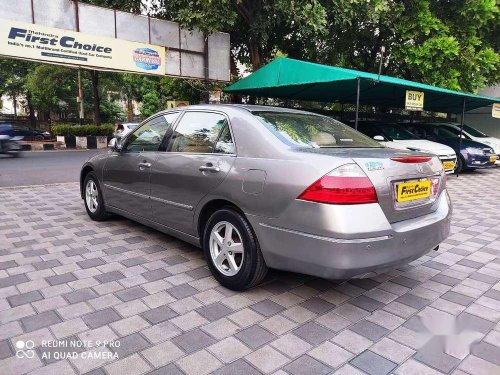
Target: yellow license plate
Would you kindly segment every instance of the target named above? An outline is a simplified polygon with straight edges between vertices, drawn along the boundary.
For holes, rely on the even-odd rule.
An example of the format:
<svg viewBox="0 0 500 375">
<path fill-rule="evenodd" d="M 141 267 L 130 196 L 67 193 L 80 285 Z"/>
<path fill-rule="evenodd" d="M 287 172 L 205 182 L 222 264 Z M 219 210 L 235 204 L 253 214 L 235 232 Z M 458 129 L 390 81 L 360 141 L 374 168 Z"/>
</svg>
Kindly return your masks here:
<svg viewBox="0 0 500 375">
<path fill-rule="evenodd" d="M 397 184 L 397 202 L 403 202 L 417 200 L 427 198 L 431 195 L 431 180 L 424 180 L 422 181 L 408 182 Z"/>
<path fill-rule="evenodd" d="M 450 169 L 454 169 L 455 165 L 455 162 L 453 161 L 444 161 L 443 164 L 443 168 L 447 170 Z"/>
<path fill-rule="evenodd" d="M 496 162 L 498 160 L 498 156 L 496 155 L 492 156 L 490 156 L 490 162 Z"/>
</svg>

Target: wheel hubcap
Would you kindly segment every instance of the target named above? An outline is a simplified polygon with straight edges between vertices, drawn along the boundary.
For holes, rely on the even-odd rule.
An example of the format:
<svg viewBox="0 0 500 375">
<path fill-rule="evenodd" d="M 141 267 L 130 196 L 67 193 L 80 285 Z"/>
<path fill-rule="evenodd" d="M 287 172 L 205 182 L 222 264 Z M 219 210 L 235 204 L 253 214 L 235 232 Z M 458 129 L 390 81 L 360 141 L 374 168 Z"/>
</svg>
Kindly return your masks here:
<svg viewBox="0 0 500 375">
<path fill-rule="evenodd" d="M 94 213 L 97 211 L 98 207 L 98 192 L 97 187 L 94 181 L 93 180 L 89 180 L 86 185 L 86 194 L 85 192 L 86 202 L 87 206 L 90 212 Z"/>
<path fill-rule="evenodd" d="M 242 266 L 244 258 L 244 250 L 241 235 L 234 225 L 228 222 L 224 221 L 214 226 L 211 232 L 209 242 L 211 258 L 218 271 L 227 276 L 233 276 L 238 273 Z"/>
</svg>

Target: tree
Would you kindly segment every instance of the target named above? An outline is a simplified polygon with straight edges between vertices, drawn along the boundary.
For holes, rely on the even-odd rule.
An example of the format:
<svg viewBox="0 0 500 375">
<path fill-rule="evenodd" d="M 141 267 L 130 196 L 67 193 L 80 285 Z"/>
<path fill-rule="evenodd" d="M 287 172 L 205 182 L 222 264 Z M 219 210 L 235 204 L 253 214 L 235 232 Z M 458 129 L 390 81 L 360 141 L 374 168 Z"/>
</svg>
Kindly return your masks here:
<svg viewBox="0 0 500 375">
<path fill-rule="evenodd" d="M 27 108 L 31 126 L 36 126 L 35 110 L 33 105 L 31 92 L 27 86 L 27 76 L 29 72 L 37 66 L 37 63 L 30 62 L 22 60 L 8 59 L 1 58 L 0 61 L 0 96 L 4 94 L 12 98 L 14 107 L 14 114 L 17 115 L 17 103 L 19 99 L 24 100 Z"/>
<path fill-rule="evenodd" d="M 381 47 L 385 46 L 386 50 L 383 67 L 383 73 L 447 88 L 472 92 L 476 89 L 499 81 L 500 59 L 498 47 L 499 12 L 494 0 L 443 1 L 435 0 L 411 0 L 403 1 L 381 0 L 351 2 L 347 0 L 321 0 L 328 14 L 327 33 L 317 46 L 318 48 L 309 52 L 314 59 L 320 62 L 373 72 L 377 72 Z"/>
<path fill-rule="evenodd" d="M 78 111 L 76 100 L 77 85 L 76 78 L 76 70 L 63 66 L 44 64 L 37 64 L 34 68 L 29 71 L 26 77 L 26 87 L 31 95 L 34 107 L 41 112 L 46 112 L 51 119 L 53 116 L 54 112 L 62 112 L 75 117 Z"/>
<path fill-rule="evenodd" d="M 280 53 L 293 57 L 373 72 L 377 72 L 382 45 L 386 50 L 383 66 L 384 73 L 448 88 L 474 92 L 479 87 L 500 82 L 499 34 L 500 30 L 499 9 L 494 0 L 470 0 L 466 1 L 450 0 L 314 0 L 310 1 L 294 0 L 219 0 L 215 1 L 193 0 L 180 0 L 172 2 L 161 0 L 156 10 L 159 15 L 180 22 L 184 28 L 197 28 L 206 33 L 217 31 L 228 31 L 231 35 L 232 56 L 238 61 L 232 61 L 233 73 L 237 62 L 248 65 L 254 70 Z"/>
<path fill-rule="evenodd" d="M 216 1 L 194 0 L 180 0 L 173 2 L 161 0 L 156 10 L 159 15 L 178 21 L 183 27 L 190 29 L 199 29 L 203 32 L 209 34 L 215 31 L 226 31 L 231 33 L 231 41 L 234 57 L 243 63 L 249 63 L 254 71 L 263 64 L 273 57 L 277 50 L 277 45 L 298 37 L 314 40 L 324 30 L 326 14 L 322 5 L 316 0 L 220 0 Z"/>
</svg>

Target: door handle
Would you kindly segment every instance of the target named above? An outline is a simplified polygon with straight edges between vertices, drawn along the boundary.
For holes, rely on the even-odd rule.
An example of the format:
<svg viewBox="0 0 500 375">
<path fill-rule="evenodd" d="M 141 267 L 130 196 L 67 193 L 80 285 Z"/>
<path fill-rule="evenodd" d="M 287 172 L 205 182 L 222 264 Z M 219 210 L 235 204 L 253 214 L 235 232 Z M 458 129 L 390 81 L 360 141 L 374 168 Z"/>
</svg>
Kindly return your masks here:
<svg viewBox="0 0 500 375">
<path fill-rule="evenodd" d="M 203 165 L 199 167 L 199 170 L 202 172 L 206 172 L 204 171 L 215 173 L 220 172 L 220 168 L 218 166 L 208 165 Z"/>
<path fill-rule="evenodd" d="M 145 162 L 140 162 L 139 164 L 138 162 L 138 167 L 142 169 L 143 168 L 149 168 L 151 167 L 151 163 Z"/>
</svg>

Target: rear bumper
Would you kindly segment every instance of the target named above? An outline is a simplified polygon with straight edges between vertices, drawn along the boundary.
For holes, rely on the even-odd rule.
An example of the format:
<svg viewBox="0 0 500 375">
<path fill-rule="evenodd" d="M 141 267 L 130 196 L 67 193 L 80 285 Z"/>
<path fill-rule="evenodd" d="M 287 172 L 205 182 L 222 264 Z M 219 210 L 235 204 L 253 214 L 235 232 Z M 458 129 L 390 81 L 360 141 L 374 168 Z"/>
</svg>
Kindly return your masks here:
<svg viewBox="0 0 500 375">
<path fill-rule="evenodd" d="M 312 275 L 330 279 L 343 279 L 369 277 L 389 270 L 418 258 L 436 247 L 449 235 L 452 209 L 445 190 L 440 196 L 437 209 L 432 213 L 412 219 L 390 224 L 386 222 L 378 226 L 385 229 L 375 232 L 357 233 L 355 238 L 348 235 L 344 238 L 323 236 L 276 226 L 257 217 L 249 217 L 258 238 L 266 262 L 269 267 Z M 357 218 L 369 227 L 369 216 Z"/>
</svg>

